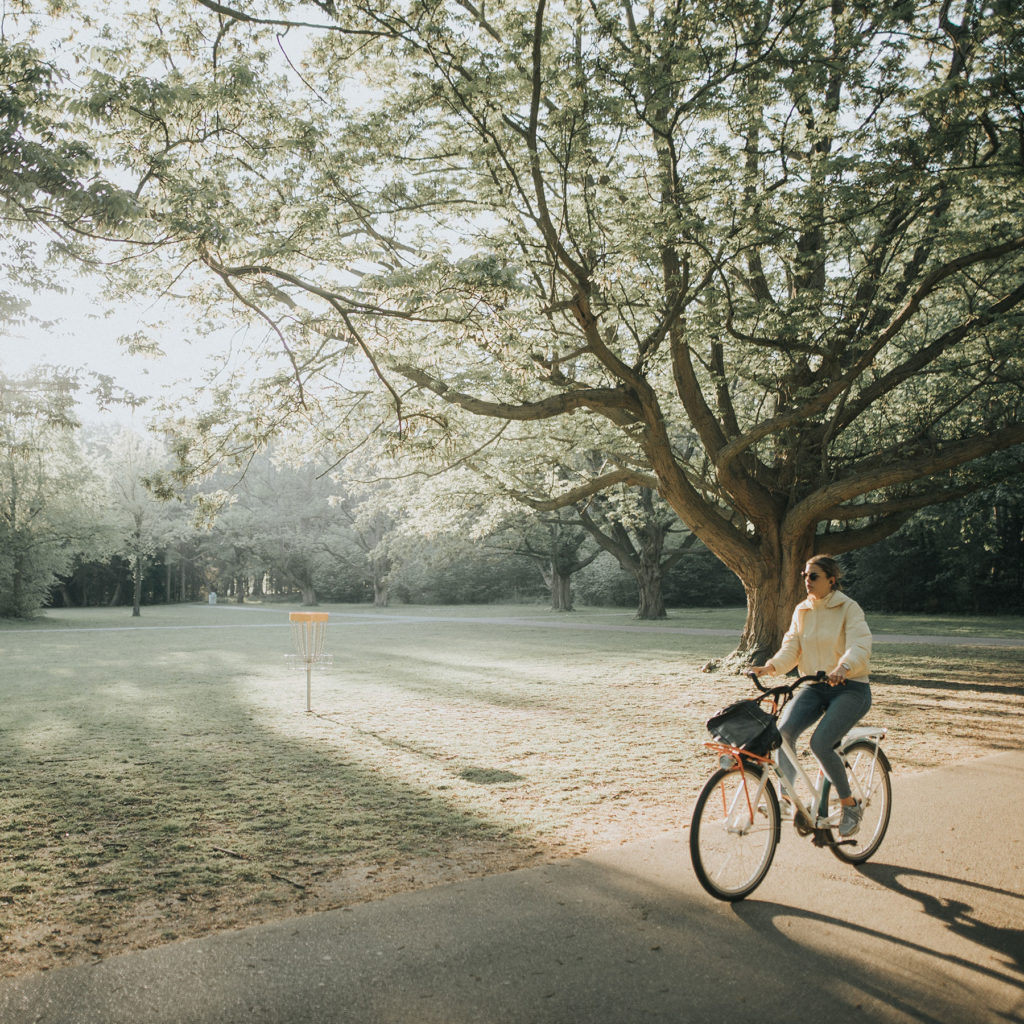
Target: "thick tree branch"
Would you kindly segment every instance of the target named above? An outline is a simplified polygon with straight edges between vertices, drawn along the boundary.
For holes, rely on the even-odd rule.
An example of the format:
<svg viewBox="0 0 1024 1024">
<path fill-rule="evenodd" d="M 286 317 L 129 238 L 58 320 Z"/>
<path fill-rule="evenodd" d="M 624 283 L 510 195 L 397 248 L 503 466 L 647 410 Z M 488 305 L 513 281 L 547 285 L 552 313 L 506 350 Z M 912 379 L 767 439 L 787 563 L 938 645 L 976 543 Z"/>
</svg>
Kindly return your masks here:
<svg viewBox="0 0 1024 1024">
<path fill-rule="evenodd" d="M 843 505 L 829 510 L 826 517 L 827 521 L 854 521 L 863 519 L 897 515 L 901 515 L 962 498 L 991 486 L 992 480 L 979 480 L 973 483 L 952 487 L 937 487 L 902 497 L 886 500 Z M 1018 467 L 1019 472 L 1024 467 Z"/>
<path fill-rule="evenodd" d="M 630 398 L 623 389 L 580 389 L 553 395 L 539 401 L 517 403 L 488 401 L 456 390 L 444 382 L 418 367 L 406 364 L 393 365 L 393 370 L 418 386 L 434 393 L 444 400 L 474 414 L 500 419 L 526 422 L 553 418 L 585 409 L 601 414 L 619 425 L 635 424 L 641 412 L 634 399 Z"/>
<path fill-rule="evenodd" d="M 624 484 L 629 486 L 657 488 L 657 480 L 651 475 L 623 469 L 609 472 L 577 486 L 554 497 L 544 499 L 535 497 L 519 489 L 505 488 L 506 493 L 521 503 L 537 511 L 549 512 L 573 506 L 615 486 Z"/>
<path fill-rule="evenodd" d="M 728 470 L 731 462 L 760 441 L 805 421 L 816 419 L 844 392 L 850 389 L 888 343 L 905 327 L 924 301 L 944 280 L 971 266 L 1024 250 L 1024 235 L 1007 242 L 948 261 L 925 277 L 901 311 L 849 369 L 804 402 L 758 424 L 739 437 L 719 448 L 715 462 L 720 473 Z M 985 311 L 944 334 L 930 345 L 917 349 L 911 357 L 863 390 L 854 402 L 849 402 L 832 429 L 832 434 L 849 424 L 883 394 L 890 392 L 946 350 L 963 340 L 970 332 L 993 321 L 996 317 L 1014 308 L 1024 300 L 1024 282 Z"/>
<path fill-rule="evenodd" d="M 791 530 L 827 519 L 831 510 L 840 507 L 860 496 L 888 487 L 907 484 L 954 469 L 980 458 L 1024 444 L 1024 424 L 1013 424 L 980 436 L 976 436 L 943 445 L 935 452 L 910 458 L 900 462 L 867 460 L 834 483 L 820 488 L 794 506 L 786 516 Z"/>
<path fill-rule="evenodd" d="M 899 365 L 864 388 L 845 407 L 830 426 L 830 433 L 834 434 L 848 426 L 882 396 L 891 392 L 925 368 L 943 353 L 955 347 L 971 334 L 995 321 L 999 316 L 1012 310 L 1024 301 L 1024 281 L 1018 286 L 982 312 L 944 333 L 929 344 L 921 347 Z"/>
<path fill-rule="evenodd" d="M 908 511 L 883 517 L 866 526 L 816 535 L 814 551 L 818 554 L 839 555 L 877 543 L 893 535 L 910 519 L 912 513 Z"/>
</svg>

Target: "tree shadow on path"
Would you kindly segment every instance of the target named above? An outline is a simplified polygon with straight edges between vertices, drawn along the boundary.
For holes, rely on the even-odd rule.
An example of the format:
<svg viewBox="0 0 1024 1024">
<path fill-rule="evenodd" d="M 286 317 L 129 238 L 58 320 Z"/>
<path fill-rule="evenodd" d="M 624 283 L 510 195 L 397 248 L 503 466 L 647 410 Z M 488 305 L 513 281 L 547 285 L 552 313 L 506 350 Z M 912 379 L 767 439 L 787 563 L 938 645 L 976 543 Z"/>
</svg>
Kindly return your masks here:
<svg viewBox="0 0 1024 1024">
<path fill-rule="evenodd" d="M 1024 893 L 1011 891 L 961 878 L 954 878 L 934 872 L 897 865 L 873 863 L 862 865 L 859 869 L 866 877 L 892 891 L 915 900 L 926 914 L 941 921 L 954 933 L 1005 958 L 1009 966 L 1024 974 L 1024 929 L 990 924 L 979 917 L 975 908 L 963 900 L 934 894 L 911 884 L 912 880 L 932 881 L 962 888 L 966 886 L 997 896 L 1014 900 L 1021 904 L 1018 920 L 1024 919 Z"/>
</svg>

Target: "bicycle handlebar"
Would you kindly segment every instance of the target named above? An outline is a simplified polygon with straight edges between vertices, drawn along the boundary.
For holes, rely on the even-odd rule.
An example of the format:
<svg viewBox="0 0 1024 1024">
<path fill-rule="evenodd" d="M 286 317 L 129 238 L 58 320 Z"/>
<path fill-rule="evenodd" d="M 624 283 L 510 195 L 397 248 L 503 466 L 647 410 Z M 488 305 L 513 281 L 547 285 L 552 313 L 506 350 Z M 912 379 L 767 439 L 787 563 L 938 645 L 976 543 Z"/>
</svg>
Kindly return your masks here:
<svg viewBox="0 0 1024 1024">
<path fill-rule="evenodd" d="M 808 681 L 823 682 L 828 678 L 824 671 L 820 671 L 815 674 L 801 676 L 790 684 L 773 687 L 766 687 L 762 685 L 757 674 L 752 672 L 746 673 L 753 682 L 757 689 L 764 695 L 778 696 L 787 695 L 791 696 L 797 687 Z"/>
</svg>

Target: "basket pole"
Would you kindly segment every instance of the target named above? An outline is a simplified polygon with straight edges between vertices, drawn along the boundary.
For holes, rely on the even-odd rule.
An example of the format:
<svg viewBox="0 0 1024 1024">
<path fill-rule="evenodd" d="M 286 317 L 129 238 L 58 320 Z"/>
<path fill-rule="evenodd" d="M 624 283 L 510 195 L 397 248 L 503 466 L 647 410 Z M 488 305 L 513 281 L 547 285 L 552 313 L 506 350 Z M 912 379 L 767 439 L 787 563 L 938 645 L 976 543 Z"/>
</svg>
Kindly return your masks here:
<svg viewBox="0 0 1024 1024">
<path fill-rule="evenodd" d="M 293 633 L 298 656 L 303 658 L 306 671 L 306 712 L 311 713 L 311 681 L 313 664 L 321 654 L 328 616 L 327 612 L 291 612 L 289 618 L 294 627 L 298 625 L 297 636 Z"/>
</svg>

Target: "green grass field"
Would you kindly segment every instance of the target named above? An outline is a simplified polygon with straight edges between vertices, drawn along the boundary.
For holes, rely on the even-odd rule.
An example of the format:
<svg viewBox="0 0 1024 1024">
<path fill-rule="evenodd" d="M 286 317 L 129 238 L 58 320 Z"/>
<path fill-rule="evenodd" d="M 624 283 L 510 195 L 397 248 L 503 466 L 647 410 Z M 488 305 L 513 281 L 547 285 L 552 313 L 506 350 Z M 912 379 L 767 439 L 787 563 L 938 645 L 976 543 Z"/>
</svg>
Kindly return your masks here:
<svg viewBox="0 0 1024 1024">
<path fill-rule="evenodd" d="M 700 672 L 702 665 L 731 651 L 743 619 L 741 610 L 684 610 L 662 623 L 638 623 L 628 610 L 588 610 L 557 616 L 539 607 L 375 608 L 331 605 L 327 641 L 335 666 L 313 676 L 313 714 L 305 712 L 305 675 L 287 669 L 289 606 L 147 607 L 137 620 L 124 609 L 54 611 L 29 624 L 0 624 L 0 697 L 0 971 L 11 974 L 267 919 L 338 906 L 407 888 L 513 867 L 685 827 L 694 797 L 709 770 L 703 723 L 711 713 L 746 690 L 740 677 Z M 1024 737 L 1024 649 L 885 644 L 884 632 L 1023 639 L 1022 621 L 871 618 L 877 641 L 873 720 L 893 726 L 888 748 L 897 770 L 916 770 L 1021 744 Z"/>
</svg>

